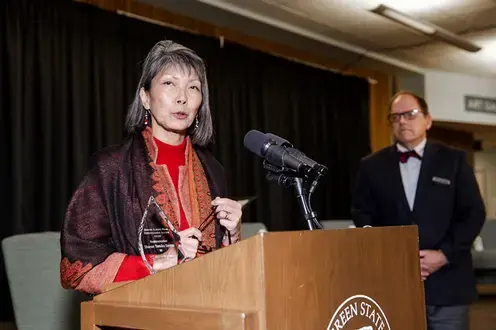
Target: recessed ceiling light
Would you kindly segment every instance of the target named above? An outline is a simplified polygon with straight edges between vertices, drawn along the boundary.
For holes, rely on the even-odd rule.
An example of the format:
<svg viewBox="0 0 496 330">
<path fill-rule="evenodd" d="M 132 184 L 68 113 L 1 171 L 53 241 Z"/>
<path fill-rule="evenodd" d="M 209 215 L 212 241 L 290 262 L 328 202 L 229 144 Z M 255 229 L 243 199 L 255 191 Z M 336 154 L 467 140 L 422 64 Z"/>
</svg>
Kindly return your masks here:
<svg viewBox="0 0 496 330">
<path fill-rule="evenodd" d="M 382 4 L 376 8 L 371 10 L 372 12 L 409 28 L 452 45 L 470 52 L 475 52 L 480 51 L 481 47 L 459 36 L 436 25 L 424 21 L 406 14 L 398 10 L 392 8 Z"/>
<path fill-rule="evenodd" d="M 446 8 L 453 7 L 453 0 L 399 0 L 383 0 L 381 1 L 374 1 L 375 5 L 382 4 L 392 7 L 398 10 L 412 14 L 417 13 L 421 13 L 431 11 L 440 8 Z"/>
</svg>

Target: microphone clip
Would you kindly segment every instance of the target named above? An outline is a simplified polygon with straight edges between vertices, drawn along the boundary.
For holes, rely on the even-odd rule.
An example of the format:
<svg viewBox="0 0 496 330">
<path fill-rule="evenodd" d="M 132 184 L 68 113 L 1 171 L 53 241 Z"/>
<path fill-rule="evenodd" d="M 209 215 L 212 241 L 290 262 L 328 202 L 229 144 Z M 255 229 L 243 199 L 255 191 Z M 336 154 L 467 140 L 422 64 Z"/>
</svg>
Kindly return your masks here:
<svg viewBox="0 0 496 330">
<path fill-rule="evenodd" d="M 313 211 L 310 202 L 310 196 L 316 189 L 321 179 L 327 174 L 327 169 L 324 165 L 317 164 L 310 168 L 312 170 L 307 171 L 307 175 L 304 175 L 294 170 L 284 166 L 278 166 L 271 164 L 268 160 L 263 160 L 263 168 L 267 171 L 266 178 L 269 181 L 274 181 L 285 188 L 293 187 L 299 205 L 303 216 L 310 230 L 319 229 L 324 229 L 317 219 L 317 213 Z"/>
<path fill-rule="evenodd" d="M 284 187 L 290 187 L 295 184 L 294 178 L 299 177 L 297 173 L 290 169 L 286 167 L 279 167 L 271 164 L 264 159 L 263 164 L 264 169 L 267 171 L 266 176 L 267 181 L 276 181 L 280 185 Z"/>
</svg>

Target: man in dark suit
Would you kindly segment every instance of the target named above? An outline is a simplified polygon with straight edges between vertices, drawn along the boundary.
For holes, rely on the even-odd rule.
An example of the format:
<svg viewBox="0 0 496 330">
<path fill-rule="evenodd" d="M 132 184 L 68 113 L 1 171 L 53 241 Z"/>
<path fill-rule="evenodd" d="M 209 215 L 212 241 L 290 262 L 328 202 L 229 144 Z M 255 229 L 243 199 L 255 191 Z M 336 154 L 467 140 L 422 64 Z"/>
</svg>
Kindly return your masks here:
<svg viewBox="0 0 496 330">
<path fill-rule="evenodd" d="M 474 240 L 479 233 L 485 220 L 485 209 L 474 174 L 463 152 L 443 145 L 427 141 L 426 133 L 433 123 L 425 100 L 415 94 L 407 92 L 400 92 L 391 99 L 388 118 L 391 124 L 396 143 L 362 159 L 353 196 L 352 217 L 356 227 L 373 226 L 418 225 L 421 273 L 424 282 L 428 330 L 468 330 L 468 307 L 477 297 L 470 249 Z"/>
</svg>

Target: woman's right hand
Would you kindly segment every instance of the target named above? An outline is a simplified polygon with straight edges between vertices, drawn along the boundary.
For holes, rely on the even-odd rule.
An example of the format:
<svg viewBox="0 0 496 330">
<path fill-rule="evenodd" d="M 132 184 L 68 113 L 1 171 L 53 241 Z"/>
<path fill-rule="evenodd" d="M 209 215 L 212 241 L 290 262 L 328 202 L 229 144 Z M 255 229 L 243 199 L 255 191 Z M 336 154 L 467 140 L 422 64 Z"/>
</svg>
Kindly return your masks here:
<svg viewBox="0 0 496 330">
<path fill-rule="evenodd" d="M 196 257 L 197 251 L 201 237 L 201 233 L 198 229 L 194 228 L 189 228 L 185 230 L 177 233 L 180 237 L 180 243 L 179 247 L 184 256 L 184 261 L 192 259 Z M 176 249 L 173 247 L 161 254 L 155 256 L 153 266 L 154 271 L 160 271 L 177 265 L 177 257 L 178 257 Z"/>
<path fill-rule="evenodd" d="M 185 261 L 196 258 L 198 247 L 202 237 L 202 233 L 198 229 L 194 228 L 189 228 L 178 233 L 180 237 L 180 243 L 179 247 L 184 256 Z"/>
</svg>

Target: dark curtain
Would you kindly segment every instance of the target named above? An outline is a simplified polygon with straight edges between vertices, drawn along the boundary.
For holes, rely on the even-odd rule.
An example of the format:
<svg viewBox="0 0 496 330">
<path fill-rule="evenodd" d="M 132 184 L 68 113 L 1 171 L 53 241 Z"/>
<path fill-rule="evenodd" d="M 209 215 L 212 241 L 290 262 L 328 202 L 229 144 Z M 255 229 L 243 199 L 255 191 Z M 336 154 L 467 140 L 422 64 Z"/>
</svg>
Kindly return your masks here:
<svg viewBox="0 0 496 330">
<path fill-rule="evenodd" d="M 243 148 L 243 137 L 251 128 L 284 136 L 311 158 L 329 167 L 329 174 L 317 191 L 312 203 L 320 219 L 349 218 L 350 192 L 359 158 L 369 152 L 368 84 L 366 80 L 337 74 L 303 65 L 228 43 L 222 49 L 217 39 L 177 31 L 100 10 L 91 6 L 63 0 L 8 0 L 0 3 L 0 132 L 2 156 L 0 164 L 0 204 L 2 212 L 1 239 L 15 234 L 59 230 L 67 203 L 84 170 L 90 155 L 99 148 L 120 142 L 124 136 L 124 118 L 138 82 L 141 62 L 155 42 L 164 38 L 172 39 L 197 51 L 207 62 L 212 108 L 216 134 L 213 151 L 226 169 L 232 197 L 257 196 L 257 200 L 246 210 L 243 221 L 262 221 L 272 230 L 291 230 L 304 228 L 292 191 L 265 181 L 261 160 Z M 2 256 L 0 260 L 1 320 L 13 319 Z"/>
<path fill-rule="evenodd" d="M 359 159 L 369 152 L 369 83 L 361 78 L 345 76 L 314 68 L 231 44 L 226 44 L 215 67 L 210 70 L 211 92 L 217 138 L 213 149 L 225 167 L 235 196 L 246 195 L 257 195 L 257 200 L 247 209 L 245 221 L 260 221 L 266 223 L 270 230 L 289 230 L 306 228 L 306 222 L 300 218 L 300 211 L 292 190 L 266 181 L 262 160 L 243 148 L 243 136 L 252 128 L 284 137 L 311 158 L 329 168 L 328 175 L 321 184 L 312 200 L 312 204 L 320 219 L 349 218 L 350 191 L 357 169 Z"/>
</svg>

